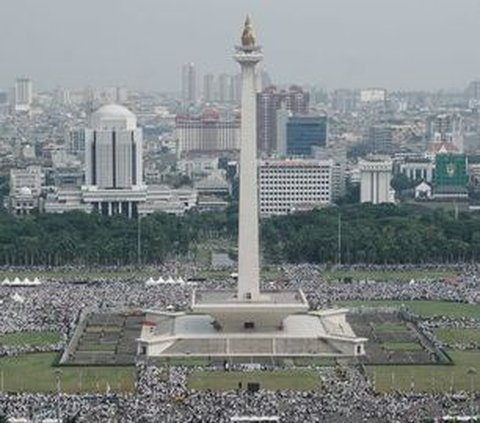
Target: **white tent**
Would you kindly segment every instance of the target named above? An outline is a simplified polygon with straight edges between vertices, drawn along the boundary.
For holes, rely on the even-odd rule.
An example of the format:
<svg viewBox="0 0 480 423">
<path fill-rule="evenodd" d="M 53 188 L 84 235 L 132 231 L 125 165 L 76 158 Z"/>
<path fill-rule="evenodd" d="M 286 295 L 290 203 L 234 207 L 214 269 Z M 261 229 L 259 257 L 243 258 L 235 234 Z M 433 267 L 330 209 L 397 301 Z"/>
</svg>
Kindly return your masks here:
<svg viewBox="0 0 480 423">
<path fill-rule="evenodd" d="M 17 285 L 21 284 L 21 282 L 19 278 L 17 277 L 16 276 L 13 282 L 13 284 Z"/>
<path fill-rule="evenodd" d="M 10 281 L 8 277 L 6 278 L 2 281 L 2 285 L 10 285 L 11 282 Z"/>
<path fill-rule="evenodd" d="M 179 277 L 177 280 L 177 283 L 183 285 L 185 284 L 185 280 L 184 282 L 183 278 Z"/>
<path fill-rule="evenodd" d="M 166 283 L 170 284 L 174 284 L 175 282 L 175 280 L 170 276 L 169 276 L 166 282 Z"/>
<path fill-rule="evenodd" d="M 25 301 L 24 297 L 23 297 L 17 293 L 16 293 L 11 297 L 15 302 L 22 303 L 22 305 Z"/>
<path fill-rule="evenodd" d="M 160 276 L 158 280 L 157 279 L 157 284 L 164 284 L 165 282 L 165 280 Z"/>
<path fill-rule="evenodd" d="M 149 286 L 152 285 L 156 285 L 157 283 L 151 276 L 145 283 L 145 285 Z"/>
</svg>

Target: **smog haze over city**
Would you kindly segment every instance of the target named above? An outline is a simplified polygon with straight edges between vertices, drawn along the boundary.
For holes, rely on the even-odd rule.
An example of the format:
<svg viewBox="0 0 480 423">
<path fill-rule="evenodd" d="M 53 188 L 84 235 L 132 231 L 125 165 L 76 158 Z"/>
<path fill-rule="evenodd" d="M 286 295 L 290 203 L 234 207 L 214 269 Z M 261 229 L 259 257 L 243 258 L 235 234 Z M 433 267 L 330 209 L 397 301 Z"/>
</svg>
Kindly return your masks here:
<svg viewBox="0 0 480 423">
<path fill-rule="evenodd" d="M 37 80 L 40 88 L 51 88 L 58 84 L 69 87 L 91 84 L 121 85 L 165 91 L 179 90 L 178 73 L 183 62 L 193 61 L 206 72 L 230 72 L 234 65 L 230 59 L 233 44 L 239 42 L 231 28 L 239 28 L 239 16 L 251 13 L 258 25 L 258 35 L 266 49 L 265 66 L 275 80 L 284 83 L 292 81 L 316 84 L 330 88 L 381 86 L 390 89 L 422 89 L 459 88 L 477 74 L 472 70 L 480 68 L 480 55 L 474 54 L 480 34 L 480 3 L 476 0 L 230 0 L 89 0 L 75 1 L 53 0 L 3 0 L 0 13 L 2 67 L 0 71 L 0 87 L 21 74 Z"/>
</svg>

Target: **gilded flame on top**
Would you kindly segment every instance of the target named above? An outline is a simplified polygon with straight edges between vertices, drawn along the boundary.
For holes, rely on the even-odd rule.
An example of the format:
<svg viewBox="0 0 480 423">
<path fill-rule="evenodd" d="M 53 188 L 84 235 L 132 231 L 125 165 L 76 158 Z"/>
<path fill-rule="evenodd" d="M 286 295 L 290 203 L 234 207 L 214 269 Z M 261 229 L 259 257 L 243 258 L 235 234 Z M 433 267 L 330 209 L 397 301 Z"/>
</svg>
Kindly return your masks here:
<svg viewBox="0 0 480 423">
<path fill-rule="evenodd" d="M 242 46 L 246 48 L 251 48 L 255 47 L 255 37 L 252 24 L 249 15 L 247 15 L 245 22 L 243 31 L 241 39 L 242 43 Z"/>
</svg>

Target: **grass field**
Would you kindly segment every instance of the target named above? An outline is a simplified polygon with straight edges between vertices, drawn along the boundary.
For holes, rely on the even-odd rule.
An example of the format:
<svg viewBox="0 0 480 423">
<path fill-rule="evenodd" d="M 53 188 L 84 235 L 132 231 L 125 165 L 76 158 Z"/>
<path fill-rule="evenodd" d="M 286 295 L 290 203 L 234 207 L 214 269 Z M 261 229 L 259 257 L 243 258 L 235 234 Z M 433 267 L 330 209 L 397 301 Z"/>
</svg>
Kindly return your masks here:
<svg viewBox="0 0 480 423">
<path fill-rule="evenodd" d="M 420 351 L 422 350 L 422 346 L 418 343 L 410 342 L 387 342 L 383 344 L 384 348 L 391 351 Z"/>
<path fill-rule="evenodd" d="M 0 334 L 0 344 L 9 345 L 22 345 L 26 344 L 34 346 L 42 346 L 51 344 L 59 342 L 61 339 L 60 333 L 56 332 L 45 332 L 26 331 L 22 332 L 16 332 L 5 334 Z"/>
<path fill-rule="evenodd" d="M 386 281 L 409 281 L 413 279 L 417 280 L 428 279 L 450 278 L 458 276 L 462 272 L 452 269 L 433 270 L 421 269 L 414 270 L 398 271 L 388 270 L 384 271 L 378 270 L 333 270 L 325 272 L 325 277 L 329 280 L 335 281 L 350 278 L 353 280 L 365 280 Z"/>
<path fill-rule="evenodd" d="M 318 389 L 320 385 L 320 381 L 319 374 L 312 370 L 286 370 L 273 372 L 265 371 L 254 371 L 248 372 L 234 371 L 230 372 L 216 371 L 197 371 L 190 375 L 188 379 L 188 383 L 189 387 L 197 390 L 208 390 L 223 391 L 237 389 L 240 381 L 244 390 L 247 386 L 248 382 L 259 382 L 261 389 L 280 390 L 288 389 L 304 391 Z"/>
<path fill-rule="evenodd" d="M 403 332 L 408 331 L 408 329 L 405 324 L 394 323 L 390 322 L 384 322 L 384 323 L 377 325 L 374 327 L 376 331 L 381 332 Z"/>
<path fill-rule="evenodd" d="M 3 374 L 3 391 L 22 392 L 53 392 L 57 391 L 56 378 L 56 369 L 60 369 L 60 383 L 61 391 L 69 393 L 80 392 L 106 392 L 109 386 L 111 391 L 120 392 L 126 392 L 134 390 L 135 371 L 134 367 L 64 367 L 56 368 L 51 366 L 57 354 L 53 353 L 39 353 L 14 357 L 0 358 L 0 370 Z"/>
<path fill-rule="evenodd" d="M 358 307 L 371 307 L 394 306 L 399 307 L 403 305 L 417 314 L 425 317 L 437 315 L 443 315 L 453 317 L 461 317 L 480 318 L 480 305 L 457 303 L 442 301 L 419 301 L 382 300 L 378 301 L 348 301 L 337 303 L 341 306 Z"/>
<path fill-rule="evenodd" d="M 451 365 L 381 365 L 367 366 L 367 372 L 371 381 L 375 380 L 375 384 L 377 392 L 389 392 L 393 390 L 408 392 L 412 391 L 417 392 L 428 392 L 471 391 L 471 376 L 466 373 L 472 368 L 477 372 L 473 377 L 473 388 L 476 392 L 480 387 L 480 351 L 471 352 L 451 351 L 449 353 L 455 364 Z"/>
<path fill-rule="evenodd" d="M 478 329 L 442 328 L 437 328 L 433 330 L 435 335 L 440 341 L 445 342 L 450 344 L 459 343 L 464 343 L 475 342 L 480 343 L 480 330 Z"/>
</svg>

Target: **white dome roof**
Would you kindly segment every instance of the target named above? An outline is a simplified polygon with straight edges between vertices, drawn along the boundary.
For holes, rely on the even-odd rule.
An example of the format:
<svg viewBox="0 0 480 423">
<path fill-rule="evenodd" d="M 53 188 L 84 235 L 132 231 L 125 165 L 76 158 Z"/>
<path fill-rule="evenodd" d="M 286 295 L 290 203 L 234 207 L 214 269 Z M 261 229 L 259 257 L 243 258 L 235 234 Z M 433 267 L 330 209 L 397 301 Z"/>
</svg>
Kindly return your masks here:
<svg viewBox="0 0 480 423">
<path fill-rule="evenodd" d="M 91 124 L 94 129 L 134 129 L 136 126 L 136 116 L 129 110 L 125 107 L 117 104 L 110 104 L 101 107 L 91 115 Z"/>
<path fill-rule="evenodd" d="M 132 112 L 125 107 L 117 104 L 110 104 L 101 107 L 91 115 L 104 118 L 130 118 L 136 116 Z"/>
</svg>

